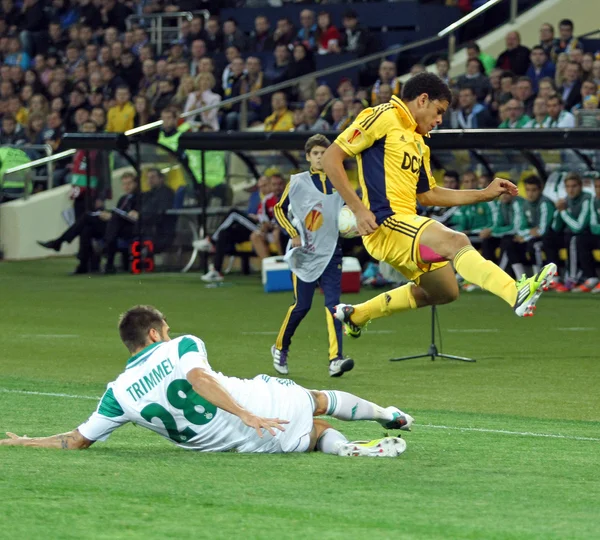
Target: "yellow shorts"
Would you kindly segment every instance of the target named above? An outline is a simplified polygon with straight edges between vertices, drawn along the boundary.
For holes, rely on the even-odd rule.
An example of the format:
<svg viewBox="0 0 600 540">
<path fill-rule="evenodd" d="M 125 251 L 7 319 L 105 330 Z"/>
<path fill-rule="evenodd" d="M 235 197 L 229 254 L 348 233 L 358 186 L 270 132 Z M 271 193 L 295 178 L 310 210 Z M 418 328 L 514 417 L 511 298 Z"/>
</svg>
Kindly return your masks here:
<svg viewBox="0 0 600 540">
<path fill-rule="evenodd" d="M 419 253 L 419 247 L 420 237 L 425 228 L 434 221 L 430 218 L 424 217 L 413 214 L 403 215 L 397 214 L 386 219 L 374 233 L 363 238 L 363 242 L 367 250 L 375 259 L 388 263 L 408 279 L 418 283 L 421 275 L 443 267 L 448 264 L 448 261 L 426 263 L 421 260 Z"/>
</svg>

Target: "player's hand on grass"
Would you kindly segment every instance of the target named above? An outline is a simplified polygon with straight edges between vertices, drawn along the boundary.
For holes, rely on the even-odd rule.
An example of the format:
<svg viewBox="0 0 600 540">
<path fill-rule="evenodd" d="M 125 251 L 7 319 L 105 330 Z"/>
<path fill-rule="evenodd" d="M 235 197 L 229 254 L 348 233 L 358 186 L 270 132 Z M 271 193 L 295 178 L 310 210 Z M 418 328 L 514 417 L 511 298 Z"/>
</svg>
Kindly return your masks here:
<svg viewBox="0 0 600 540">
<path fill-rule="evenodd" d="M 286 429 L 282 426 L 290 422 L 286 420 L 265 418 L 259 417 L 251 413 L 247 413 L 240 417 L 244 424 L 256 430 L 259 437 L 263 438 L 263 429 L 269 432 L 272 436 L 276 436 L 275 429 L 283 432 Z"/>
<path fill-rule="evenodd" d="M 493 200 L 500 196 L 500 195 L 507 194 L 514 196 L 518 195 L 518 191 L 517 186 L 508 180 L 500 178 L 495 178 L 492 182 L 484 191 L 486 195 L 486 200 Z"/>
<path fill-rule="evenodd" d="M 7 439 L 1 439 L 0 442 L 0 446 L 16 446 L 22 443 L 22 441 L 27 439 L 29 438 L 25 435 L 21 437 L 15 434 L 10 432 L 5 432 L 8 437 Z"/>
<path fill-rule="evenodd" d="M 292 247 L 294 248 L 301 247 L 302 245 L 302 241 L 300 235 L 297 236 L 291 239 Z"/>
<path fill-rule="evenodd" d="M 370 210 L 363 206 L 359 211 L 355 212 L 357 223 L 357 227 L 358 231 L 361 236 L 366 236 L 375 232 L 378 227 L 375 216 Z"/>
</svg>

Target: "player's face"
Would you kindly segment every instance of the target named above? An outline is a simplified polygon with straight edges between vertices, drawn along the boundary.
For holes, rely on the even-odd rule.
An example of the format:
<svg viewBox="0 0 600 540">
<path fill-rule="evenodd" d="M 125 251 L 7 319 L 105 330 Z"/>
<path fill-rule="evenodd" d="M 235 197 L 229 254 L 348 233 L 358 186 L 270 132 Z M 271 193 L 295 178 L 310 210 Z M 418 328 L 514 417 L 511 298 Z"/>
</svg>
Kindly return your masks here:
<svg viewBox="0 0 600 540">
<path fill-rule="evenodd" d="M 163 342 L 167 342 L 171 340 L 170 335 L 169 337 L 170 328 L 166 322 L 163 322 L 163 325 L 161 329 L 160 334 L 161 339 Z"/>
<path fill-rule="evenodd" d="M 580 183 L 575 180 L 568 180 L 565 182 L 565 186 L 568 197 L 572 199 L 578 197 L 582 191 L 582 187 Z"/>
<path fill-rule="evenodd" d="M 526 184 L 525 186 L 526 192 L 526 197 L 529 202 L 536 202 L 539 198 L 541 194 L 541 191 L 539 187 L 535 185 Z"/>
<path fill-rule="evenodd" d="M 321 146 L 316 146 L 311 149 L 310 153 L 306 154 L 306 159 L 310 164 L 312 168 L 319 171 L 323 171 L 322 162 L 322 157 L 326 150 L 327 149 Z"/>
<path fill-rule="evenodd" d="M 449 105 L 448 101 L 444 100 L 430 100 L 425 93 L 417 100 L 417 114 L 415 117 L 417 124 L 417 132 L 424 136 L 436 127 L 441 124 L 443 115 L 444 115 Z"/>
</svg>

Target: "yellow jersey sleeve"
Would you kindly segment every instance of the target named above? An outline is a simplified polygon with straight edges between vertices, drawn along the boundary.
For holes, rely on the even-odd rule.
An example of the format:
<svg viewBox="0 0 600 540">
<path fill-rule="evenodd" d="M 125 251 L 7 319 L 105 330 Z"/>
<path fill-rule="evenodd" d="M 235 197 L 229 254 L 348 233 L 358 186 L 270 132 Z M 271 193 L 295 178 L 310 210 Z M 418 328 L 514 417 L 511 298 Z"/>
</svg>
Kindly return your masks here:
<svg viewBox="0 0 600 540">
<path fill-rule="evenodd" d="M 384 136 L 386 132 L 386 127 L 388 123 L 386 111 L 392 111 L 393 105 L 386 103 L 373 108 L 368 108 L 362 111 L 352 123 L 336 138 L 335 143 L 339 146 L 350 156 L 355 156 L 373 145 L 376 141 Z"/>
</svg>

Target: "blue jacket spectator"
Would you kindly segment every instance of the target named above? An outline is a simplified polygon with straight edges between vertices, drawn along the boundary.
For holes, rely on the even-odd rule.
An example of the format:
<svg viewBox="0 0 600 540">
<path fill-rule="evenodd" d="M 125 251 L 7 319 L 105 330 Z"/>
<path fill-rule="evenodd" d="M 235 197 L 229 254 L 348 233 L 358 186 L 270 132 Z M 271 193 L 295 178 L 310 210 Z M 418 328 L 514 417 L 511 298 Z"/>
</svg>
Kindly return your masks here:
<svg viewBox="0 0 600 540">
<path fill-rule="evenodd" d="M 538 45 L 532 48 L 530 55 L 531 63 L 525 75 L 531 79 L 533 87 L 533 92 L 537 94 L 539 82 L 542 78 L 547 77 L 554 79 L 556 69 L 554 64 L 550 61 L 543 47 Z"/>
</svg>

